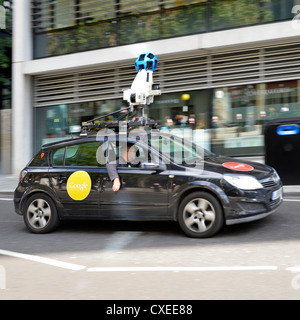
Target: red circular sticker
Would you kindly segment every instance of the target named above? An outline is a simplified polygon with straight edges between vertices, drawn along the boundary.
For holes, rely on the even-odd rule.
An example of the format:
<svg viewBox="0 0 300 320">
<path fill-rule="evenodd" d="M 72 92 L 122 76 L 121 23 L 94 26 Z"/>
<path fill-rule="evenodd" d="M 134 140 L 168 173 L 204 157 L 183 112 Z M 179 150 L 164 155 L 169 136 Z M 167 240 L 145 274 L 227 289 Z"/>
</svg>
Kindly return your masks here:
<svg viewBox="0 0 300 320">
<path fill-rule="evenodd" d="M 227 163 L 223 163 L 222 165 L 227 168 L 232 170 L 241 171 L 251 171 L 255 169 L 251 166 L 243 163 L 231 162 L 225 162 Z"/>
</svg>

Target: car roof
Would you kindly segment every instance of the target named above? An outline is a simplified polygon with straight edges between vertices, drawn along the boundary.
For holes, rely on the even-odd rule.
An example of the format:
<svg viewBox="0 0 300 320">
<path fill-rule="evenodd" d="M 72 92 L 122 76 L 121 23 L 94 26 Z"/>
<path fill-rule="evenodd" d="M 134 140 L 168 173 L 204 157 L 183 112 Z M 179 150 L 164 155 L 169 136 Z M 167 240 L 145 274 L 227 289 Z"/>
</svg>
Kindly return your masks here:
<svg viewBox="0 0 300 320">
<path fill-rule="evenodd" d="M 42 145 L 42 149 L 50 148 L 53 147 L 62 145 L 67 144 L 74 141 L 79 141 L 83 140 L 83 137 L 72 137 L 74 138 L 64 139 L 66 140 L 61 140 L 49 143 Z"/>
<path fill-rule="evenodd" d="M 71 144 L 82 143 L 92 141 L 97 141 L 101 142 L 105 141 L 105 137 L 106 137 L 104 134 L 99 136 L 96 132 L 92 134 L 84 135 L 85 136 L 74 137 L 67 139 L 49 143 L 42 146 L 42 150 L 55 148 L 59 147 L 63 147 Z M 139 142 L 136 140 L 134 135 L 131 139 L 130 134 L 130 132 L 122 132 L 120 133 L 116 133 L 115 138 L 109 141 L 127 141 L 133 143 Z M 175 135 L 170 133 L 162 132 L 158 131 L 159 136 L 164 137 L 174 137 Z M 153 132 L 151 132 L 143 131 L 149 136 L 147 137 L 151 139 L 152 135 Z"/>
<path fill-rule="evenodd" d="M 96 134 L 88 134 L 90 135 L 70 138 L 68 139 L 57 141 L 45 144 L 42 147 L 42 149 L 49 149 L 53 147 L 62 147 L 70 144 L 77 143 L 82 143 L 90 141 L 95 141 L 96 139 L 100 142 L 104 141 L 105 134 L 102 137 Z M 133 139 L 128 139 L 128 135 L 126 134 L 116 134 L 116 140 L 121 141 L 129 141 L 133 142 Z"/>
</svg>

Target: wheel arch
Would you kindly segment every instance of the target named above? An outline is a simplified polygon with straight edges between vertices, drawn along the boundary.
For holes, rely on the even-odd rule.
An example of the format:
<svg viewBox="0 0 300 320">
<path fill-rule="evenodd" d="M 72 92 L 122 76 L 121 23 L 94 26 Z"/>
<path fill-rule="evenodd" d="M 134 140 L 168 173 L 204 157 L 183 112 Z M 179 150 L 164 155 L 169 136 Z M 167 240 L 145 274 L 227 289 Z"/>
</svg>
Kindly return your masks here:
<svg viewBox="0 0 300 320">
<path fill-rule="evenodd" d="M 58 215 L 57 207 L 53 198 L 49 196 L 46 192 L 32 192 L 26 199 L 23 216 L 24 222 L 27 228 L 31 233 L 38 234 L 42 234 L 51 232 L 57 228 L 60 223 L 60 219 Z"/>
<path fill-rule="evenodd" d="M 190 194 L 196 192 L 205 192 L 215 197 L 216 199 L 219 203 L 222 210 L 223 216 L 225 221 L 225 213 L 226 209 L 229 205 L 229 200 L 224 192 L 221 188 L 216 185 L 212 184 L 191 184 L 188 189 L 183 190 L 183 192 L 179 194 L 178 199 L 176 205 L 173 209 L 174 220 L 178 222 L 178 214 L 180 205 L 184 198 L 188 196 Z"/>
<path fill-rule="evenodd" d="M 28 190 L 28 192 L 24 193 L 24 194 L 20 202 L 20 210 L 23 214 L 25 206 L 28 200 L 29 199 L 33 196 L 37 194 L 41 194 L 46 195 L 52 199 L 56 207 L 59 215 L 60 209 L 60 203 L 57 198 L 55 194 L 56 193 L 51 192 L 51 189 L 50 191 L 45 189 L 30 189 L 32 190 Z"/>
</svg>

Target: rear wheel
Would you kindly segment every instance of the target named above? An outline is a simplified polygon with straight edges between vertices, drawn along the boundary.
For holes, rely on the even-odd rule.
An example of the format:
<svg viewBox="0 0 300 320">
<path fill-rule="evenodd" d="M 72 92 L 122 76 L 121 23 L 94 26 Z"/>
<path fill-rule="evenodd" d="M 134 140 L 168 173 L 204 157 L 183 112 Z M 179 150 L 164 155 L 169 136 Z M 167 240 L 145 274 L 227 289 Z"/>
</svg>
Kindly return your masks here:
<svg viewBox="0 0 300 320">
<path fill-rule="evenodd" d="M 36 194 L 29 198 L 25 206 L 24 217 L 23 215 L 25 224 L 30 232 L 39 234 L 46 233 L 53 231 L 58 225 L 60 221 L 58 217 L 56 207 L 53 201 L 49 196 L 42 194 Z"/>
<path fill-rule="evenodd" d="M 178 216 L 178 221 L 181 228 L 186 235 L 190 237 L 199 238 L 203 238 L 210 237 L 214 235 L 220 230 L 223 225 L 224 221 L 223 212 L 220 204 L 216 198 L 212 195 L 206 192 L 199 192 L 190 193 L 186 198 L 184 198 L 179 207 Z"/>
</svg>

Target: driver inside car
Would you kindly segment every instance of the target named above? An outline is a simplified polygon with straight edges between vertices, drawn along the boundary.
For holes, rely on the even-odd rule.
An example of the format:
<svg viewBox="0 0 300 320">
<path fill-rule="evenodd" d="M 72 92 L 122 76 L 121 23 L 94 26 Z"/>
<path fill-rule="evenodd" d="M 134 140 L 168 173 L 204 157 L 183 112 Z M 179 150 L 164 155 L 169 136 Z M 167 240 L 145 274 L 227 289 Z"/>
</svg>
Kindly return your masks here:
<svg viewBox="0 0 300 320">
<path fill-rule="evenodd" d="M 117 168 L 120 167 L 140 167 L 139 163 L 135 165 L 135 160 L 138 149 L 135 145 L 131 144 L 127 144 L 126 147 L 122 147 L 121 150 L 121 155 L 117 160 L 112 162 L 108 162 L 106 165 L 109 177 L 112 182 L 113 180 L 113 184 L 112 188 L 114 192 L 116 192 L 120 190 L 121 186 L 121 180 L 119 176 Z"/>
</svg>

